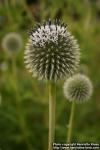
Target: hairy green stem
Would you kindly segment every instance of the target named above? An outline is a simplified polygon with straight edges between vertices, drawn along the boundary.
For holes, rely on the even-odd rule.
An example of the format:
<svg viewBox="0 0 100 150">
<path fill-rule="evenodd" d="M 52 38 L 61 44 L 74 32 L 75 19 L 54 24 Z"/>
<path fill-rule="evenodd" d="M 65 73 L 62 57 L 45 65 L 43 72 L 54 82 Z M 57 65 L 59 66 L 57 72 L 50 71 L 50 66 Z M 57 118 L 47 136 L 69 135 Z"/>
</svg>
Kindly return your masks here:
<svg viewBox="0 0 100 150">
<path fill-rule="evenodd" d="M 55 101 L 55 96 L 52 94 L 56 92 L 53 91 L 53 87 L 52 83 L 49 82 L 49 136 L 48 141 L 49 139 L 48 144 L 48 150 L 53 150 L 53 146 L 52 148 L 53 145 L 55 133 L 55 109 L 56 101 L 55 103 L 56 99 Z"/>
<path fill-rule="evenodd" d="M 71 141 L 72 133 L 73 125 L 73 121 L 75 108 L 75 102 L 73 101 L 72 103 L 70 116 L 68 128 L 68 134 L 67 139 L 67 143 L 70 143 Z"/>
</svg>

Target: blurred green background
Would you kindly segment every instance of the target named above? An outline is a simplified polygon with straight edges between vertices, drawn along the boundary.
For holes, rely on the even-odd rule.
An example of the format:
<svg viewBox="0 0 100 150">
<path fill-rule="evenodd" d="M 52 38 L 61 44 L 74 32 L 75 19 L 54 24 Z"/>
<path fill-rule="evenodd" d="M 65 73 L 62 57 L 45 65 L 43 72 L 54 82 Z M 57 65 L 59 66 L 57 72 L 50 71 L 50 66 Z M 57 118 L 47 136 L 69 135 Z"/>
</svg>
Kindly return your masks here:
<svg viewBox="0 0 100 150">
<path fill-rule="evenodd" d="M 74 125 L 72 142 L 93 142 L 100 143 L 100 0 L 0 0 L 0 150 L 47 150 L 48 139 L 48 90 L 45 83 L 32 78 L 24 66 L 23 59 L 24 51 L 27 40 L 27 33 L 29 29 L 37 23 L 45 20 L 49 18 L 53 19 L 57 18 L 62 20 L 63 22 L 67 23 L 69 29 L 78 40 L 81 50 L 81 59 L 79 71 L 89 76 L 92 81 L 94 89 L 93 95 L 90 101 L 86 103 L 82 104 L 76 105 L 76 109 L 74 121 Z M 57 95 L 56 118 L 56 133 L 55 142 L 61 142 L 66 143 L 67 133 L 67 128 L 70 112 L 71 104 L 64 97 L 62 88 L 64 80 L 57 82 Z M 2 44 L 2 40 L 9 32 L 15 32 L 19 33 L 22 37 L 23 41 L 23 48 L 17 53 L 11 56 L 3 49 Z"/>
</svg>

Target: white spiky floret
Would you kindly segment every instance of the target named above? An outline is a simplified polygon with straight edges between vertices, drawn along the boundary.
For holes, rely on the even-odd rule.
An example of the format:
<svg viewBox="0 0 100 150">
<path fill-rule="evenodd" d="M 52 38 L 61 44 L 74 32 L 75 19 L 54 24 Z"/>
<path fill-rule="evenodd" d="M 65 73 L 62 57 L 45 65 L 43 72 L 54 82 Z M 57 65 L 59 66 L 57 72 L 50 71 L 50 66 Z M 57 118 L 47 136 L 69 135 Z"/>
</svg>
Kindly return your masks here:
<svg viewBox="0 0 100 150">
<path fill-rule="evenodd" d="M 43 79 L 52 80 L 56 80 L 70 75 L 74 73 L 76 70 L 78 66 L 80 58 L 80 51 L 79 46 L 76 39 L 72 36 L 68 30 L 68 28 L 61 24 L 55 23 L 49 21 L 49 22 L 44 24 L 44 25 L 39 26 L 35 31 L 33 29 L 30 34 L 28 41 L 26 45 L 25 56 L 25 63 L 27 68 L 32 72 L 32 73 L 34 77 L 34 72 L 36 77 L 36 74 L 38 78 Z"/>
<path fill-rule="evenodd" d="M 65 81 L 63 89 L 65 97 L 70 101 L 81 102 L 83 102 L 89 100 L 91 96 L 93 91 L 93 87 L 91 82 L 89 78 L 86 76 L 82 74 L 77 74 L 69 78 Z"/>
</svg>

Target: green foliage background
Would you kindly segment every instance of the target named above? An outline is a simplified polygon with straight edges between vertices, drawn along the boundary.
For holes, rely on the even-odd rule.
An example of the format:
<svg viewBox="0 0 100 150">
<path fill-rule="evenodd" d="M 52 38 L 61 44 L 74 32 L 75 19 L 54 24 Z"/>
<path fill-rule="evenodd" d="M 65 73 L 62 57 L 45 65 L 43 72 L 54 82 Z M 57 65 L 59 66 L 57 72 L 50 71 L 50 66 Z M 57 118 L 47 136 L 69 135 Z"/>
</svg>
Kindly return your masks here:
<svg viewBox="0 0 100 150">
<path fill-rule="evenodd" d="M 81 54 L 80 71 L 89 76 L 92 81 L 94 89 L 93 95 L 90 101 L 84 104 L 76 105 L 76 109 L 74 121 L 74 125 L 72 142 L 93 142 L 100 143 L 100 1 L 98 0 L 35 0 L 19 0 L 0 0 L 0 150 L 47 150 L 47 146 L 48 142 L 47 138 L 48 136 L 48 91 L 46 83 L 37 80 L 31 77 L 31 76 L 25 68 L 23 62 L 24 46 L 27 40 L 27 32 L 33 24 L 34 26 L 37 22 L 41 22 L 49 18 L 53 19 L 58 18 L 67 23 L 69 29 L 78 40 L 81 50 Z M 62 88 L 64 80 L 57 82 L 57 94 L 56 121 L 56 133 L 55 142 L 61 142 L 66 143 L 67 129 L 71 105 L 63 96 L 63 90 Z M 10 32 L 16 32 L 20 33 L 23 39 L 23 49 L 17 54 L 12 57 L 10 57 L 6 51 L 2 47 L 2 38 Z"/>
</svg>

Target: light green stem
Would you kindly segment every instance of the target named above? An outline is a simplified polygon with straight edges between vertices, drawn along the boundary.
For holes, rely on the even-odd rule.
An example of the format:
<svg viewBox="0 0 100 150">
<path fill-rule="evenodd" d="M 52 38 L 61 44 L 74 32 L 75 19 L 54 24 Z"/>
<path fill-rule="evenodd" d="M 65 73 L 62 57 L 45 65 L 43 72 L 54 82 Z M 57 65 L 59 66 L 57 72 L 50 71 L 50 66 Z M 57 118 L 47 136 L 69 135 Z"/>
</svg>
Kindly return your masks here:
<svg viewBox="0 0 100 150">
<path fill-rule="evenodd" d="M 56 93 L 53 91 L 53 87 L 52 83 L 49 83 L 49 136 L 48 141 L 49 139 L 48 144 L 48 150 L 53 150 L 53 146 L 52 148 L 53 145 L 55 133 L 55 104 L 56 106 L 55 101 L 55 96 L 54 98 L 53 93 Z"/>
<path fill-rule="evenodd" d="M 73 125 L 73 121 L 75 108 L 75 102 L 73 101 L 72 103 L 70 116 L 68 128 L 68 134 L 67 139 L 67 143 L 70 143 L 71 141 L 72 133 Z"/>
</svg>

